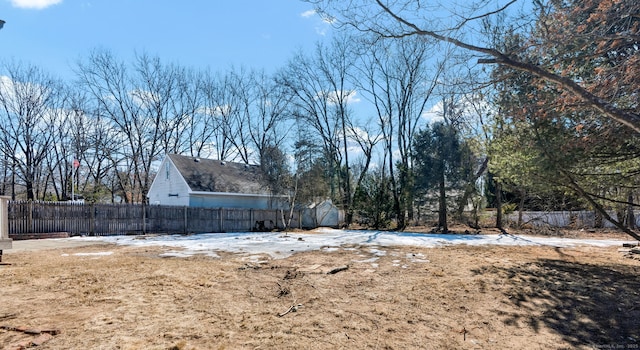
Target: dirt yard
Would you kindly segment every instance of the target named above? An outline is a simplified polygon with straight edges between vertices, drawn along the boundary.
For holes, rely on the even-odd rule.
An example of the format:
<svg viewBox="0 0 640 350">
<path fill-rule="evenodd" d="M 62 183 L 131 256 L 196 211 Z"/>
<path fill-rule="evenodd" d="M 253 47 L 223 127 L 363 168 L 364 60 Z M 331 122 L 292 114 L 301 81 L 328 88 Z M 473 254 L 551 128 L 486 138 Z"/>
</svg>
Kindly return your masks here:
<svg viewBox="0 0 640 350">
<path fill-rule="evenodd" d="M 640 261 L 622 257 L 617 248 L 483 247 L 455 246 L 440 248 L 376 247 L 344 246 L 339 249 L 298 254 L 279 260 L 220 253 L 220 258 L 201 256 L 185 258 L 163 257 L 164 248 L 136 248 L 102 245 L 14 252 L 4 255 L 0 271 L 0 343 L 5 350 L 41 343 L 38 349 L 634 349 L 640 349 Z M 326 274 L 331 268 L 349 267 L 333 274 Z"/>
</svg>

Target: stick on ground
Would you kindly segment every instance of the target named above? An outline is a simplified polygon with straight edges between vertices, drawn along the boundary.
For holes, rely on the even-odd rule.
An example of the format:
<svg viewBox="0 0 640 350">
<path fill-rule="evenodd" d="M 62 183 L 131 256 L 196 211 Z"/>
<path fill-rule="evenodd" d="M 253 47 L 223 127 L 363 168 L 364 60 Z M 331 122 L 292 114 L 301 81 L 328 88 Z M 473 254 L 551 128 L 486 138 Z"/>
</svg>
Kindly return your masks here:
<svg viewBox="0 0 640 350">
<path fill-rule="evenodd" d="M 334 268 L 327 272 L 327 274 L 335 274 L 339 272 L 347 270 L 349 267 L 348 265 L 345 265 L 341 266 Z"/>
<path fill-rule="evenodd" d="M 289 309 L 282 313 L 279 313 L 278 316 L 281 317 L 285 316 L 286 315 L 291 312 L 296 312 L 298 308 L 299 307 L 303 305 L 299 304 L 296 304 L 294 301 L 294 303 Z"/>
</svg>

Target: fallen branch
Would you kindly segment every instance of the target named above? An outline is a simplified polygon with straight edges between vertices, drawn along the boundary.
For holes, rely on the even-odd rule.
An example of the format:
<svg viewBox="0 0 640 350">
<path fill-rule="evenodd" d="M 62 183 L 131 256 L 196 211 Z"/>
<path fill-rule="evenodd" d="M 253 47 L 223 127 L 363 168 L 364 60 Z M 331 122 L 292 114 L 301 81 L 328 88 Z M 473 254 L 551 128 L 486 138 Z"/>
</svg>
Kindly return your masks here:
<svg viewBox="0 0 640 350">
<path fill-rule="evenodd" d="M 301 304 L 295 304 L 295 301 L 294 304 L 285 311 L 286 312 L 280 313 L 279 312 L 278 317 L 282 317 L 286 315 L 291 312 L 296 312 L 298 308 L 302 306 Z"/>
<path fill-rule="evenodd" d="M 56 335 L 60 333 L 60 329 L 34 329 L 23 327 L 16 327 L 4 325 L 0 325 L 0 329 L 4 329 L 4 330 L 20 332 L 27 334 L 34 335 L 38 335 L 44 333 L 46 333 L 52 335 Z"/>
<path fill-rule="evenodd" d="M 327 274 L 335 274 L 339 272 L 347 270 L 349 267 L 348 265 L 345 265 L 341 266 L 334 268 L 327 272 Z"/>
<path fill-rule="evenodd" d="M 7 320 L 12 319 L 17 317 L 17 314 L 15 313 L 11 314 L 0 315 L 0 320 Z"/>
</svg>

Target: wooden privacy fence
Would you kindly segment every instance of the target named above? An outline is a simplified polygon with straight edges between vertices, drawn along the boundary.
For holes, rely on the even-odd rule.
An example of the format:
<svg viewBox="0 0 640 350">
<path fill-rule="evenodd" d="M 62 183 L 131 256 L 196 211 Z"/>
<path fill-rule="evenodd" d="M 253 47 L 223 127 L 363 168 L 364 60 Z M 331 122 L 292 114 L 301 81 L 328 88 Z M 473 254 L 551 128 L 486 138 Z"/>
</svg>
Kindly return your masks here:
<svg viewBox="0 0 640 350">
<path fill-rule="evenodd" d="M 545 226 L 563 228 L 567 227 L 578 228 L 596 228 L 596 213 L 593 211 L 551 211 L 547 212 L 533 211 L 524 211 L 522 214 L 523 224 L 530 225 L 536 227 Z M 508 220 L 514 223 L 518 223 L 518 212 L 513 212 L 507 216 Z M 635 226 L 640 228 L 640 212 L 634 212 Z M 602 226 L 608 228 L 616 228 L 614 224 L 604 219 L 602 219 Z M 609 212 L 610 216 L 622 221 L 615 212 Z"/>
<path fill-rule="evenodd" d="M 161 233 L 244 232 L 259 229 L 284 229 L 283 219 L 289 222 L 289 211 L 276 210 L 235 209 L 223 208 L 202 208 L 128 204 L 86 204 L 54 202 L 10 201 L 8 211 L 9 234 L 15 237 L 22 235 L 63 232 L 73 235 L 108 235 Z M 299 211 L 295 211 L 291 219 L 291 227 L 300 228 L 315 228 L 308 226 L 308 222 L 303 223 L 300 219 L 303 214 Z"/>
</svg>

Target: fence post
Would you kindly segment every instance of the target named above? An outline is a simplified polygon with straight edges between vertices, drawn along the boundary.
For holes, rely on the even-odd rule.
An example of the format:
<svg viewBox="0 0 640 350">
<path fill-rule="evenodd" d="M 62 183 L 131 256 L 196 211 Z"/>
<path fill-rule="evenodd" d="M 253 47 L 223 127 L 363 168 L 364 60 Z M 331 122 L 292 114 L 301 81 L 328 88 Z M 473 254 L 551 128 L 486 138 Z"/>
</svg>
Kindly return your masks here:
<svg viewBox="0 0 640 350">
<path fill-rule="evenodd" d="M 224 220 L 223 216 L 224 214 L 224 210 L 223 208 L 219 208 L 219 224 L 220 232 L 224 232 Z"/>
<path fill-rule="evenodd" d="M 182 233 L 187 234 L 188 232 L 188 207 L 186 206 L 184 206 L 184 232 Z"/>
<path fill-rule="evenodd" d="M 89 228 L 89 235 L 91 236 L 95 236 L 95 204 L 93 203 L 91 203 L 89 207 L 90 216 L 89 221 L 90 219 Z"/>
<path fill-rule="evenodd" d="M 28 209 L 28 218 L 27 227 L 28 233 L 32 233 L 34 232 L 33 225 L 33 201 L 28 201 L 28 205 L 27 203 Z"/>
<path fill-rule="evenodd" d="M 146 213 L 145 202 L 143 199 L 142 204 L 142 221 L 143 219 L 142 228 L 142 233 L 145 234 L 146 234 Z"/>
<path fill-rule="evenodd" d="M 0 196 L 0 263 L 2 260 L 2 253 L 4 249 L 12 249 L 12 239 L 8 235 L 9 231 L 8 220 L 8 202 L 11 197 L 7 196 Z"/>
</svg>

